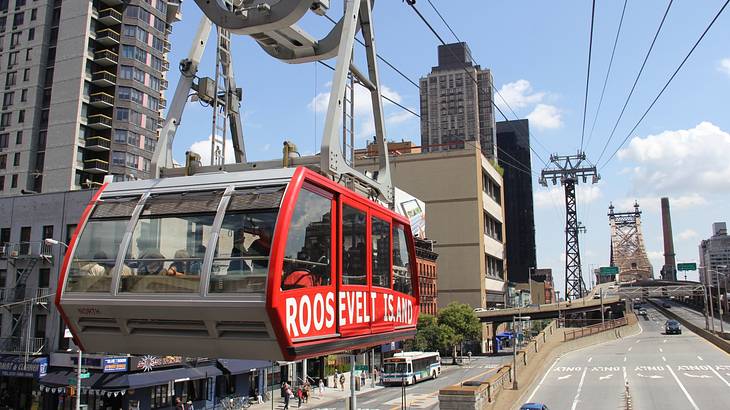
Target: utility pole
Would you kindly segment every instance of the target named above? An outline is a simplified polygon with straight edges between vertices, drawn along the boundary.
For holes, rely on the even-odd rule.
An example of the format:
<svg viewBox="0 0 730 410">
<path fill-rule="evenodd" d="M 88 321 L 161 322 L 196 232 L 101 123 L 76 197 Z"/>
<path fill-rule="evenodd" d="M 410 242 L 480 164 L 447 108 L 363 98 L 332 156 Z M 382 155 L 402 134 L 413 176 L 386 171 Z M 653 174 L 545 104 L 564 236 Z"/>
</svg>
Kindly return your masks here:
<svg viewBox="0 0 730 410">
<path fill-rule="evenodd" d="M 578 235 L 580 229 L 577 214 L 577 204 L 575 192 L 575 186 L 582 180 L 585 184 L 590 176 L 592 183 L 596 183 L 601 179 L 595 166 L 589 163 L 584 152 L 580 151 L 576 155 L 560 156 L 554 153 L 550 157 L 551 166 L 546 167 L 541 173 L 539 183 L 545 187 L 549 178 L 555 186 L 559 181 L 565 191 L 566 217 L 566 260 L 565 283 L 565 300 L 572 300 L 583 297 L 584 287 L 582 275 Z"/>
</svg>

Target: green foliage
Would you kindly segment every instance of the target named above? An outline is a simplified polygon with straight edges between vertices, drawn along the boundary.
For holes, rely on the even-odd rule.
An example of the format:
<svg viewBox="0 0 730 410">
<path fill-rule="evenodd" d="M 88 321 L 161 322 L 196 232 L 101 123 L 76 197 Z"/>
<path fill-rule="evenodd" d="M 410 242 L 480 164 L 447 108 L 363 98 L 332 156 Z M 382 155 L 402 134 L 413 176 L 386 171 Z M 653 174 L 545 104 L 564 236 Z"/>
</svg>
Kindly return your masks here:
<svg viewBox="0 0 730 410">
<path fill-rule="evenodd" d="M 453 302 L 439 312 L 438 317 L 425 314 L 420 315 L 417 327 L 417 333 L 414 339 L 407 344 L 407 348 L 411 350 L 449 352 L 455 355 L 456 346 L 464 341 L 479 340 L 481 332 L 481 325 L 469 305 Z"/>
<path fill-rule="evenodd" d="M 447 326 L 453 330 L 456 338 L 455 343 L 459 343 L 470 340 L 480 340 L 481 329 L 481 325 L 473 310 L 469 305 L 453 302 L 439 312 L 438 317 L 438 323 Z"/>
</svg>

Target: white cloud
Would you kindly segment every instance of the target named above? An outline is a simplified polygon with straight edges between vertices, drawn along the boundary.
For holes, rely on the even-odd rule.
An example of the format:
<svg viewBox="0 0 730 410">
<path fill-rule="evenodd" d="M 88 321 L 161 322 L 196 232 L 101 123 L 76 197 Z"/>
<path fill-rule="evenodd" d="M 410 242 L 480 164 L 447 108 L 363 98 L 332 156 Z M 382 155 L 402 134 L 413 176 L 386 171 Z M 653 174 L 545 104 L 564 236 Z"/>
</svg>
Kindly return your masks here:
<svg viewBox="0 0 730 410">
<path fill-rule="evenodd" d="M 547 93 L 541 92 L 534 92 L 529 81 L 522 79 L 513 82 L 505 84 L 500 88 L 499 93 L 506 101 L 511 108 L 516 109 L 523 108 L 527 106 L 541 102 Z M 500 107 L 503 108 L 504 101 L 498 96 L 495 96 L 495 100 Z"/>
<path fill-rule="evenodd" d="M 641 196 L 639 197 L 627 197 L 612 201 L 616 209 L 616 212 L 623 212 L 633 209 L 634 203 L 638 202 L 642 211 L 649 210 L 656 213 L 660 212 L 660 196 Z M 672 210 L 682 210 L 706 204 L 707 200 L 703 197 L 697 194 L 688 194 L 690 195 L 673 196 L 669 196 L 670 206 Z"/>
<path fill-rule="evenodd" d="M 720 63 L 718 69 L 722 72 L 729 76 L 730 76 L 730 58 L 725 58 L 720 61 Z"/>
<path fill-rule="evenodd" d="M 375 133 L 370 91 L 359 85 L 355 87 L 355 105 L 354 109 L 355 113 L 356 138 L 370 138 Z M 318 94 L 312 99 L 308 105 L 308 109 L 321 113 L 325 113 L 328 107 L 330 92 L 326 91 Z M 385 116 L 386 130 L 388 125 L 395 125 L 418 119 L 414 115 L 398 108 L 398 112 Z M 403 100 L 402 96 L 394 90 L 386 86 L 382 86 L 382 95 L 400 104 Z M 384 109 L 396 106 L 389 101 L 383 99 Z M 327 83 L 327 87 L 331 87 L 331 83 Z"/>
<path fill-rule="evenodd" d="M 681 240 L 686 240 L 691 239 L 697 237 L 697 232 L 692 229 L 687 229 L 677 234 L 677 238 Z"/>
<path fill-rule="evenodd" d="M 197 141 L 191 144 L 188 150 L 196 153 L 201 156 L 201 164 L 205 166 L 210 165 L 211 153 L 211 135 L 206 139 Z M 226 139 L 226 148 L 224 157 L 225 159 L 225 163 L 235 163 L 235 159 L 232 141 L 231 139 Z"/>
<path fill-rule="evenodd" d="M 706 197 L 715 193 L 727 191 L 730 179 L 730 163 L 727 159 L 727 152 L 730 152 L 730 134 L 709 122 L 702 122 L 692 129 L 665 131 L 655 135 L 650 135 L 644 138 L 638 137 L 633 138 L 627 147 L 618 152 L 618 158 L 631 164 L 626 171 L 633 183 L 633 192 L 659 196 L 674 196 L 672 203 L 678 207 L 702 204 L 706 203 Z"/>
<path fill-rule="evenodd" d="M 564 197 L 565 199 L 564 187 L 558 185 L 550 187 L 548 190 L 541 190 L 534 193 L 534 205 L 538 208 L 546 208 L 552 206 L 560 207 L 560 209 L 564 209 L 565 205 Z M 576 189 L 576 198 L 579 203 L 586 204 L 594 202 L 602 197 L 602 193 L 598 185 L 578 185 Z"/>
<path fill-rule="evenodd" d="M 561 128 L 562 124 L 562 114 L 561 110 L 554 106 L 540 103 L 536 105 L 532 112 L 526 116 L 530 122 L 530 126 L 541 130 Z"/>
</svg>

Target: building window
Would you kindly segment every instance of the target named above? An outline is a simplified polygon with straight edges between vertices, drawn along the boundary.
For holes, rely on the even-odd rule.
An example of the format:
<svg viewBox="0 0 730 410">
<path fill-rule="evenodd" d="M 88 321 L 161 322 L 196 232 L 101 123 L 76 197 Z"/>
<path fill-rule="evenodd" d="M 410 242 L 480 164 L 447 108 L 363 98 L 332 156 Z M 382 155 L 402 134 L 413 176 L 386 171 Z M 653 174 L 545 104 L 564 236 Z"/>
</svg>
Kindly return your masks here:
<svg viewBox="0 0 730 410">
<path fill-rule="evenodd" d="M 20 165 L 20 153 L 18 152 L 17 151 L 14 155 L 13 166 L 17 167 L 18 166 Z"/>
<path fill-rule="evenodd" d="M 13 23 L 13 27 L 14 29 L 23 24 L 24 20 L 24 12 L 14 13 Z"/>
<path fill-rule="evenodd" d="M 39 270 L 38 285 L 39 288 L 49 288 L 50 282 L 50 269 L 48 268 L 40 268 Z"/>
<path fill-rule="evenodd" d="M 31 10 L 31 14 L 30 19 L 31 21 L 35 21 L 37 18 L 37 8 L 36 10 L 35 8 Z"/>
<path fill-rule="evenodd" d="M 17 72 L 8 72 L 6 75 L 6 80 L 5 85 L 6 89 L 11 86 L 17 85 L 16 84 L 16 76 Z"/>
<path fill-rule="evenodd" d="M 7 163 L 7 155 L 3 154 L 4 155 L 0 155 L 0 170 L 6 169 Z"/>
<path fill-rule="evenodd" d="M 115 129 L 113 139 L 115 143 L 126 144 L 127 140 L 127 135 L 128 131 L 126 130 L 119 129 Z"/>
<path fill-rule="evenodd" d="M 116 113 L 116 119 L 120 121 L 128 121 L 129 119 L 129 109 L 125 108 L 117 108 Z"/>
<path fill-rule="evenodd" d="M 7 281 L 7 270 L 5 269 L 0 269 L 0 287 L 6 287 Z"/>
<path fill-rule="evenodd" d="M 27 50 L 26 48 L 26 53 L 25 60 L 27 61 L 31 61 L 32 57 L 32 48 L 28 48 Z"/>
<path fill-rule="evenodd" d="M 9 52 L 8 63 L 7 68 L 11 68 L 17 64 L 17 60 L 19 52 L 11 52 L 10 54 Z"/>
<path fill-rule="evenodd" d="M 7 109 L 9 107 L 13 105 L 14 96 L 14 92 L 10 91 L 12 92 L 6 92 L 3 96 L 3 109 Z"/>
<path fill-rule="evenodd" d="M 13 174 L 11 178 L 11 188 L 17 188 L 18 182 L 18 176 L 17 174 Z"/>
<path fill-rule="evenodd" d="M 23 89 L 22 91 L 21 89 L 21 94 L 20 101 L 22 102 L 26 102 L 27 100 L 27 89 Z"/>
<path fill-rule="evenodd" d="M 29 41 L 33 41 L 34 39 L 35 32 L 35 28 L 30 28 L 28 31 L 28 36 L 27 40 Z"/>
<path fill-rule="evenodd" d="M 9 134 L 7 133 L 2 133 L 4 134 L 0 134 L 0 148 L 8 148 L 9 142 Z M 2 116 L 0 116 L 0 119 L 2 119 Z M 2 124 L 3 126 L 5 125 L 3 124 Z"/>
<path fill-rule="evenodd" d="M 19 110 L 18 113 L 18 123 L 24 123 L 25 117 L 25 110 Z"/>
<path fill-rule="evenodd" d="M 2 175 L 0 177 L 0 191 L 3 191 L 4 189 L 5 177 L 6 176 Z"/>
<path fill-rule="evenodd" d="M 30 74 L 30 70 L 31 69 L 28 68 L 24 69 L 23 77 L 23 81 L 29 81 Z M 52 74 L 52 71 L 51 72 Z"/>
<path fill-rule="evenodd" d="M 151 389 L 151 400 L 150 404 L 152 409 L 162 408 L 166 408 L 168 405 L 170 400 L 168 389 L 168 384 L 163 385 L 153 386 Z"/>
<path fill-rule="evenodd" d="M 7 112 L 8 113 L 2 113 L 0 116 L 0 127 L 7 127 L 11 125 L 11 113 Z M 7 134 L 4 134 L 6 137 L 5 143 L 1 145 L 0 146 L 7 147 L 7 138 Z"/>
<path fill-rule="evenodd" d="M 125 165 L 126 157 L 126 153 L 122 151 L 113 151 L 112 154 L 112 164 L 114 165 L 123 166 Z"/>
</svg>

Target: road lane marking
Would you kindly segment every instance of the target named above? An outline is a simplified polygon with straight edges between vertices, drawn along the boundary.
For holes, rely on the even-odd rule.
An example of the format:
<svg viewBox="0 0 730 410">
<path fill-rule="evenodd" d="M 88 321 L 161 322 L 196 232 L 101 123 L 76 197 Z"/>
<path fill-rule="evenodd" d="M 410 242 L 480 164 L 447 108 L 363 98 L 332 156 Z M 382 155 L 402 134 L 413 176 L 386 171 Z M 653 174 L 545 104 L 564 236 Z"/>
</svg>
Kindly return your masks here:
<svg viewBox="0 0 730 410">
<path fill-rule="evenodd" d="M 698 354 L 697 358 L 701 361 L 704 361 L 704 359 L 700 356 Z"/>
<path fill-rule="evenodd" d="M 701 375 L 696 375 L 684 372 L 683 374 L 688 377 L 693 378 L 711 378 L 711 376 L 703 374 Z"/>
<path fill-rule="evenodd" d="M 664 376 L 656 375 L 644 375 L 640 373 L 637 373 L 636 375 L 637 377 L 655 379 L 662 379 L 663 377 Z"/>
<path fill-rule="evenodd" d="M 633 348 L 634 347 L 629 347 L 628 350 L 629 353 Z"/>
<path fill-rule="evenodd" d="M 640 343 L 641 339 L 638 339 L 636 342 L 636 344 Z"/>
<path fill-rule="evenodd" d="M 571 374 L 567 374 L 569 375 L 560 376 L 556 379 L 560 380 L 563 380 L 571 377 L 573 375 Z"/>
<path fill-rule="evenodd" d="M 603 380 L 610 379 L 613 375 L 613 373 L 603 376 L 601 376 L 600 375 L 599 380 Z"/>
<path fill-rule="evenodd" d="M 623 368 L 622 366 L 623 378 L 625 382 L 627 379 L 627 375 L 626 368 L 625 365 Z"/>
<path fill-rule="evenodd" d="M 557 357 L 551 366 L 545 373 L 538 384 L 535 388 L 530 396 L 528 397 L 527 402 L 531 402 L 533 398 L 538 390 L 542 385 L 548 374 L 550 374 L 552 369 L 556 365 L 559 360 Z"/>
<path fill-rule="evenodd" d="M 711 368 L 709 369 L 719 378 L 729 387 L 730 387 L 730 383 L 718 373 L 715 369 Z"/>
<path fill-rule="evenodd" d="M 663 353 L 663 349 L 661 348 L 659 348 L 659 352 L 662 353 Z"/>
<path fill-rule="evenodd" d="M 663 343 L 666 343 L 667 341 L 667 339 L 665 339 L 664 338 Z"/>
<path fill-rule="evenodd" d="M 666 358 L 663 356 L 662 355 L 662 359 L 665 363 L 666 362 Z"/>
<path fill-rule="evenodd" d="M 627 361 L 627 357 L 625 356 L 624 355 L 623 361 L 626 362 Z"/>
<path fill-rule="evenodd" d="M 576 394 L 574 398 L 573 403 L 571 407 L 571 410 L 575 410 L 579 401 L 579 397 L 581 392 L 585 377 L 587 369 L 586 367 L 583 372 L 581 376 Z"/>
<path fill-rule="evenodd" d="M 691 404 L 694 409 L 695 410 L 699 410 L 698 406 L 696 404 L 678 377 L 671 368 L 671 366 L 666 367 L 670 372 L 675 380 L 678 384 L 686 397 Z"/>
<path fill-rule="evenodd" d="M 593 358 L 591 357 L 589 357 L 588 360 L 589 364 L 591 362 Z"/>
</svg>

